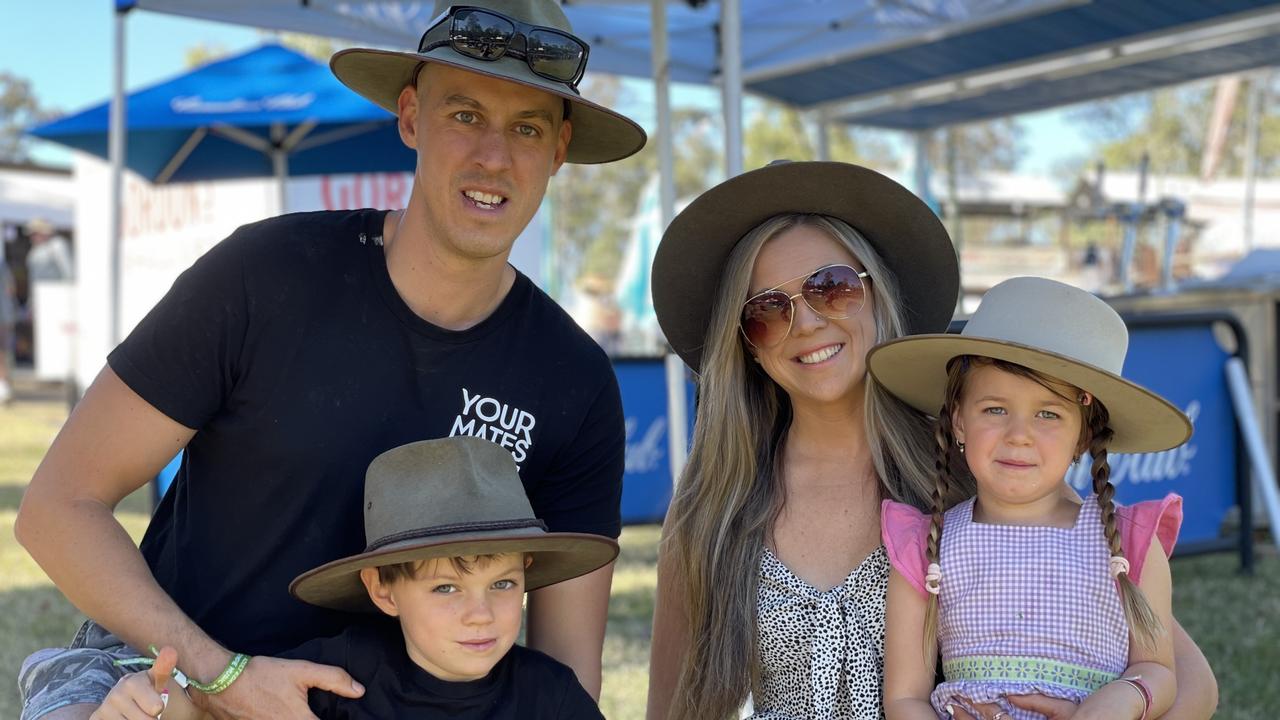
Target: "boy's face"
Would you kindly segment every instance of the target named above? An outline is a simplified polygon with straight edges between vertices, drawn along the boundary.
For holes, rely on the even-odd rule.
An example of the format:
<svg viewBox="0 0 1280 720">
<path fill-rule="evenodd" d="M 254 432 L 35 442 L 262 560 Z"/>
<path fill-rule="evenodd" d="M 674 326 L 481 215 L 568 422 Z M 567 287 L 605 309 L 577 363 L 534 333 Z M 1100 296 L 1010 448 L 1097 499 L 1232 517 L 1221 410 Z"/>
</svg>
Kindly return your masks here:
<svg viewBox="0 0 1280 720">
<path fill-rule="evenodd" d="M 480 558 L 472 557 L 463 558 L 470 572 L 459 572 L 449 558 L 426 560 L 418 567 L 415 577 L 384 584 L 379 580 L 376 568 L 365 568 L 361 575 L 375 604 L 386 614 L 399 618 L 410 659 L 440 680 L 459 682 L 484 678 L 514 644 L 520 631 L 525 578 L 526 554 L 513 553 Z"/>
</svg>

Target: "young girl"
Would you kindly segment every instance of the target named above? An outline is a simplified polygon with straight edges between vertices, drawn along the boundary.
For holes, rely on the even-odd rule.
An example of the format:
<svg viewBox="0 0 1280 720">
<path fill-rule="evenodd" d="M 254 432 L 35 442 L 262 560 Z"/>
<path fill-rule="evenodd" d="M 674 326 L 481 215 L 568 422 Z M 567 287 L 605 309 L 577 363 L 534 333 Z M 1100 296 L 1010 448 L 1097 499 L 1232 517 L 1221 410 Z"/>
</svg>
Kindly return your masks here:
<svg viewBox="0 0 1280 720">
<path fill-rule="evenodd" d="M 986 719 L 1032 720 L 1044 717 L 1017 706 L 1017 695 L 1040 694 L 1081 703 L 1073 718 L 1155 718 L 1167 711 L 1175 698 L 1168 561 L 1181 520 L 1181 499 L 1175 496 L 1123 508 L 1114 505 L 1106 452 L 1155 452 L 1181 444 L 1190 434 L 1190 421 L 1167 401 L 1119 376 L 1128 342 L 1125 324 L 1109 306 L 1087 292 L 1045 279 L 1016 277 L 991 289 L 961 335 L 918 336 L 884 343 L 869 354 L 869 370 L 883 386 L 913 406 L 936 415 L 937 461 L 932 516 L 891 500 L 882 504 L 882 535 L 892 564 L 888 598 L 884 702 L 888 720 L 943 717 L 960 709 Z M 1081 504 L 1062 479 L 1086 449 L 1092 458 L 1093 494 Z M 976 479 L 977 496 L 947 509 L 960 479 Z M 940 648 L 945 682 L 934 688 L 935 662 Z"/>
</svg>

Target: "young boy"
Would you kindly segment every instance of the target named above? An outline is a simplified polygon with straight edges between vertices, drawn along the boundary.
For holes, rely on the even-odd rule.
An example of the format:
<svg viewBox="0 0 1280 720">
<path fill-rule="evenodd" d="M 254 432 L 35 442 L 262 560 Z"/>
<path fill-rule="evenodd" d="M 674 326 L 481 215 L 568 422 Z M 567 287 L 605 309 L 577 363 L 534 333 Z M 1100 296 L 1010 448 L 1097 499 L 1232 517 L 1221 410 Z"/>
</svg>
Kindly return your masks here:
<svg viewBox="0 0 1280 720">
<path fill-rule="evenodd" d="M 402 445 L 375 458 L 366 474 L 364 513 L 367 547 L 363 553 L 331 562 L 302 574 L 291 583 L 290 592 L 305 602 L 332 609 L 378 611 L 399 621 L 382 618 L 357 623 L 336 637 L 310 641 L 284 656 L 344 667 L 366 689 L 362 697 L 354 700 L 312 690 L 310 708 L 322 720 L 410 717 L 435 718 L 602 718 L 598 708 L 568 667 L 539 652 L 514 645 L 521 626 L 524 592 L 592 572 L 617 557 L 616 542 L 596 535 L 548 532 L 532 512 L 510 453 L 493 443 L 473 437 L 454 437 Z M 126 676 L 113 688 L 94 718 L 156 718 L 162 710 L 165 720 L 201 717 L 170 674 L 178 659 L 172 649 L 164 648 L 151 670 Z"/>
</svg>

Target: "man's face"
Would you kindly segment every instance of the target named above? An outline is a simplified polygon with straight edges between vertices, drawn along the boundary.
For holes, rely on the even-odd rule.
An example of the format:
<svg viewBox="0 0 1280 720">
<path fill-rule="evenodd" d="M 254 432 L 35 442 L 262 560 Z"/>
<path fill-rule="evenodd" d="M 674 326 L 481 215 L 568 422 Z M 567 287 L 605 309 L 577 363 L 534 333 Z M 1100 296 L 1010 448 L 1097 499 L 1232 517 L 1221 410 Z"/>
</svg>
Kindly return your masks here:
<svg viewBox="0 0 1280 720">
<path fill-rule="evenodd" d="M 519 84 L 439 64 L 426 63 L 415 87 L 406 87 L 399 97 L 399 126 L 403 141 L 418 152 L 414 201 L 424 205 L 428 239 L 444 252 L 474 260 L 504 257 L 539 207 L 549 179 L 564 162 L 571 134 L 571 123 L 563 119 L 563 100 L 557 96 Z"/>
</svg>

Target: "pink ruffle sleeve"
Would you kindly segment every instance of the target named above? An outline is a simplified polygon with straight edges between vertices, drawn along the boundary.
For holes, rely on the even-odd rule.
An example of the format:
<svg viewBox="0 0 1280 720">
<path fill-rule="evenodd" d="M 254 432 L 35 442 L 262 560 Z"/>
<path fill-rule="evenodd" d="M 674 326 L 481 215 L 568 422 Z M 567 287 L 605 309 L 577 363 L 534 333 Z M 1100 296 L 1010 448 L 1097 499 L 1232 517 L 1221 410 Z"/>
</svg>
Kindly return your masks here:
<svg viewBox="0 0 1280 720">
<path fill-rule="evenodd" d="M 922 595 L 926 595 L 924 583 L 927 566 L 925 550 L 930 524 L 930 517 L 909 505 L 885 499 L 882 503 L 881 534 L 891 565 Z"/>
<path fill-rule="evenodd" d="M 1160 500 L 1143 501 L 1129 506 L 1117 506 L 1117 521 L 1124 553 L 1130 564 L 1129 577 L 1135 584 L 1139 583 L 1145 559 L 1153 538 L 1158 538 L 1167 557 L 1172 554 L 1179 532 L 1183 517 L 1182 497 L 1172 493 Z"/>
</svg>

